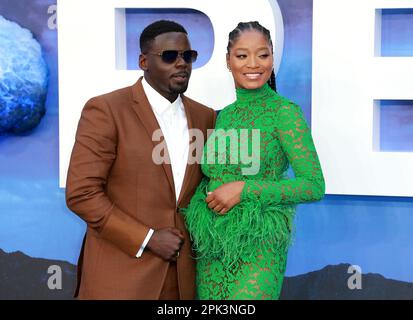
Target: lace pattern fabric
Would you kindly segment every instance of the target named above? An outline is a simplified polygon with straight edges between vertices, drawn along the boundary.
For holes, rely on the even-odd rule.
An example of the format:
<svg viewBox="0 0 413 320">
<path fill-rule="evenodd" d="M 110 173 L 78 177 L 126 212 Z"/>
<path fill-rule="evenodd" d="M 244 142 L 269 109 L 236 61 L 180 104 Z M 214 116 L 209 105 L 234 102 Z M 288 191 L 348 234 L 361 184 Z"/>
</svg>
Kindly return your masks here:
<svg viewBox="0 0 413 320">
<path fill-rule="evenodd" d="M 282 286 L 288 249 L 292 239 L 294 214 L 294 206 L 300 203 L 319 200 L 324 194 L 324 181 L 319 161 L 310 132 L 299 106 L 278 95 L 267 84 L 261 88 L 253 90 L 237 89 L 237 100 L 222 110 L 217 119 L 215 131 L 209 138 L 204 148 L 202 170 L 206 176 L 198 187 L 188 207 L 183 210 L 187 226 L 193 239 L 194 248 L 197 254 L 197 290 L 199 299 L 277 299 Z M 219 215 L 209 209 L 205 200 L 208 191 L 213 191 L 221 185 L 233 181 L 246 181 L 241 196 L 241 201 L 224 215 Z M 294 178 L 288 178 L 286 173 L 290 164 L 294 172 Z"/>
</svg>

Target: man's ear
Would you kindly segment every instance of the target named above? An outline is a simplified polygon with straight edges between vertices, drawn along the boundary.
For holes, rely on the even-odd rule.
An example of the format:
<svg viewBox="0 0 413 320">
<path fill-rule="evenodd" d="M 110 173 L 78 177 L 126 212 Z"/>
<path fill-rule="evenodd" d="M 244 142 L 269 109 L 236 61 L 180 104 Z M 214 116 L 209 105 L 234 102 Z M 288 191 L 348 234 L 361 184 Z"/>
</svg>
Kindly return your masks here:
<svg viewBox="0 0 413 320">
<path fill-rule="evenodd" d="M 139 57 L 139 66 L 141 70 L 146 71 L 147 71 L 148 68 L 147 63 L 147 59 L 145 55 L 144 54 L 140 54 Z"/>
</svg>

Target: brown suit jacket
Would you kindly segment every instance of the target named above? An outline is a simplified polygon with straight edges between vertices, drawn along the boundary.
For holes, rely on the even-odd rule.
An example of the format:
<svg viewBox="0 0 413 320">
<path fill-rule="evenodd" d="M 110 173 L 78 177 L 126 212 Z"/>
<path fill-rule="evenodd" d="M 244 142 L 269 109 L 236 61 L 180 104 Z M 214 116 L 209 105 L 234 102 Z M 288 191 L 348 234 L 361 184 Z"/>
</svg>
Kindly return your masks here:
<svg viewBox="0 0 413 320">
<path fill-rule="evenodd" d="M 189 236 L 179 209 L 187 206 L 202 177 L 199 163 L 187 165 L 181 192 L 176 205 L 175 192 L 171 164 L 156 165 L 152 159 L 152 150 L 159 142 L 152 142 L 152 133 L 160 127 L 143 90 L 140 78 L 136 84 L 89 100 L 84 107 L 78 127 L 67 178 L 66 199 L 68 207 L 87 223 L 87 230 L 78 262 L 78 284 L 75 295 L 82 299 L 158 299 L 170 264 L 146 249 L 140 259 L 135 257 L 150 228 L 176 227 L 185 232 L 185 242 L 177 259 L 178 281 L 181 299 L 193 299 L 195 294 L 195 265 Z M 216 115 L 214 111 L 182 95 L 189 128 L 197 128 L 203 131 L 205 140 L 207 136 L 207 129 L 214 129 Z"/>
</svg>

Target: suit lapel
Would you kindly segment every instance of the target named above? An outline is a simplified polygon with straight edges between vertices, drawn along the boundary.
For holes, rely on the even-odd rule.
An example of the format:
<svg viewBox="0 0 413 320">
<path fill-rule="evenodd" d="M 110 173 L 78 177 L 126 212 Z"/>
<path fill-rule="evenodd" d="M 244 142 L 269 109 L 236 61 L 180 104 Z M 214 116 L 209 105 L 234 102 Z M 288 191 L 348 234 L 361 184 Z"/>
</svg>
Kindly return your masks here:
<svg viewBox="0 0 413 320">
<path fill-rule="evenodd" d="M 190 151 L 191 151 L 189 148 L 188 152 L 188 156 L 185 174 L 182 186 L 179 197 L 177 202 L 179 208 L 183 197 L 190 183 L 191 179 L 192 176 L 196 167 L 196 164 L 188 164 L 189 157 L 191 156 Z M 181 95 L 184 106 L 188 124 L 188 129 L 189 131 L 194 128 L 194 116 L 192 113 L 192 108 L 190 108 L 189 103 L 185 96 Z M 191 139 L 191 135 L 189 135 L 189 138 L 188 145 L 190 145 Z"/>
<path fill-rule="evenodd" d="M 148 135 L 152 142 L 154 147 L 155 147 L 164 140 L 164 138 L 160 141 L 153 141 L 152 138 L 153 133 L 157 130 L 161 130 L 159 124 L 153 111 L 150 105 L 143 89 L 142 82 L 142 76 L 133 87 L 132 85 L 132 91 L 134 103 L 133 104 L 133 108 L 139 118 L 147 131 Z M 173 192 L 174 198 L 176 198 L 175 189 L 170 159 L 168 150 L 169 149 L 165 148 L 165 153 L 164 157 L 168 160 L 167 163 L 163 162 L 162 165 L 171 187 L 171 191 Z"/>
</svg>

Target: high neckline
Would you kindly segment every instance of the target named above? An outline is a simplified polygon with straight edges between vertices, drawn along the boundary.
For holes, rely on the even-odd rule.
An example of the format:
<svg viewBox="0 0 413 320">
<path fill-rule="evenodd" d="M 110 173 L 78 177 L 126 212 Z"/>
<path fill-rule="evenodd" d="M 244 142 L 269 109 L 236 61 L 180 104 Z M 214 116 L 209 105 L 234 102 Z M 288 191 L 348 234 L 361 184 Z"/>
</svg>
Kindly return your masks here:
<svg viewBox="0 0 413 320">
<path fill-rule="evenodd" d="M 275 93 L 268 84 L 269 83 L 265 83 L 262 87 L 254 89 L 252 89 L 236 88 L 236 94 L 237 100 L 245 100 L 261 98 Z"/>
</svg>

